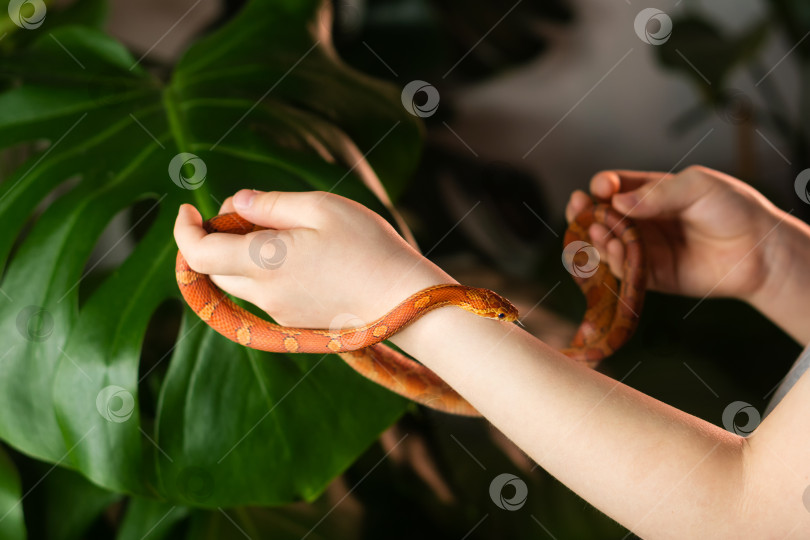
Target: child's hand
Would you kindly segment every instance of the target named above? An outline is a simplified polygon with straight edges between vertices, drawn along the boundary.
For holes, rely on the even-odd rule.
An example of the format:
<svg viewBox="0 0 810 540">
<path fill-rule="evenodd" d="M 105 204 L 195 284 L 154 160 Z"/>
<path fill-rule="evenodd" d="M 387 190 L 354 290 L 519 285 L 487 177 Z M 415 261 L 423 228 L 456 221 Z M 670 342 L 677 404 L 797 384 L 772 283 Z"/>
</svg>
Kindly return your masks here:
<svg viewBox="0 0 810 540">
<path fill-rule="evenodd" d="M 602 171 L 591 179 L 590 190 L 595 197 L 609 201 L 616 210 L 635 219 L 640 228 L 647 249 L 650 268 L 648 286 L 652 290 L 697 297 L 707 295 L 749 299 L 762 287 L 773 272 L 763 239 L 778 222 L 777 210 L 765 197 L 748 185 L 732 177 L 710 169 L 693 166 L 675 175 L 654 172 L 618 171 Z M 613 273 L 620 278 L 624 252 L 622 244 L 602 225 L 594 225 L 589 232 L 594 243 L 606 259 Z M 591 201 L 583 191 L 574 191 L 566 210 L 566 216 L 569 221 Z"/>
<path fill-rule="evenodd" d="M 251 302 L 265 311 L 281 325 L 325 328 L 359 326 L 357 319 L 367 323 L 382 315 L 413 293 L 430 286 L 455 281 L 408 245 L 384 219 L 361 204 L 333 194 L 318 192 L 257 192 L 243 189 L 224 202 L 220 213 L 236 212 L 253 223 L 277 230 L 277 236 L 270 241 L 266 230 L 243 236 L 219 233 L 208 234 L 201 228 L 202 218 L 192 205 L 181 205 L 175 226 L 174 236 L 181 252 L 194 270 L 211 275 L 212 281 L 228 293 Z M 257 246 L 266 261 L 273 261 L 264 268 L 257 256 Z"/>
</svg>

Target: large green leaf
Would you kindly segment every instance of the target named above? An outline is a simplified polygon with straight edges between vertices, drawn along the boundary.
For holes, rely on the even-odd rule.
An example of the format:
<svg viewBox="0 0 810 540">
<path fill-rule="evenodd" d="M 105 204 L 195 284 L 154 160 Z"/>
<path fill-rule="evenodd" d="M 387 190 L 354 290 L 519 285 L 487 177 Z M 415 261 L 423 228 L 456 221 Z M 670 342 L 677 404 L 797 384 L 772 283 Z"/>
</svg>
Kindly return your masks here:
<svg viewBox="0 0 810 540">
<path fill-rule="evenodd" d="M 24 540 L 26 536 L 21 495 L 20 479 L 15 466 L 4 450 L 0 447 L 0 538 L 11 540 Z"/>
<path fill-rule="evenodd" d="M 404 401 L 357 376 L 335 356 L 277 355 L 249 351 L 221 338 L 186 308 L 176 346 L 155 366 L 139 369 L 144 336 L 157 308 L 179 295 L 172 271 L 176 250 L 171 231 L 178 205 L 189 201 L 211 216 L 224 198 L 241 187 L 282 190 L 330 190 L 351 197 L 390 217 L 390 206 L 377 174 L 391 194 L 398 194 L 419 159 L 421 125 L 401 107 L 398 89 L 351 70 L 335 56 L 328 31 L 328 2 L 275 0 L 250 2 L 231 23 L 192 46 L 164 84 L 147 73 L 123 46 L 91 27 L 67 26 L 44 31 L 34 42 L 1 60 L 0 148 L 37 143 L 38 152 L 0 183 L 0 259 L 6 266 L 0 302 L 0 438 L 26 454 L 73 468 L 104 488 L 193 505 L 277 504 L 316 497 L 333 477 L 345 469 L 404 408 Z M 137 240 L 133 251 L 120 266 L 102 274 L 91 259 L 99 237 L 114 217 L 123 213 L 133 226 L 121 241 Z M 182 189 L 169 177 L 169 164 L 178 153 L 195 153 L 207 166 L 207 177 L 196 189 Z M 159 404 L 142 402 L 144 387 L 159 387 Z"/>
<path fill-rule="evenodd" d="M 34 462 L 29 464 L 29 480 L 36 485 L 30 487 L 30 493 L 25 499 L 25 511 L 29 518 L 28 523 L 30 536 L 34 538 L 46 538 L 50 540 L 82 540 L 93 536 L 91 531 L 101 528 L 106 520 L 105 511 L 120 500 L 123 496 L 98 487 L 76 472 L 44 463 Z"/>
<path fill-rule="evenodd" d="M 189 512 L 187 508 L 148 499 L 133 497 L 130 501 L 116 538 L 118 540 L 160 540 L 169 538 L 173 527 L 181 520 L 187 517 Z"/>
</svg>

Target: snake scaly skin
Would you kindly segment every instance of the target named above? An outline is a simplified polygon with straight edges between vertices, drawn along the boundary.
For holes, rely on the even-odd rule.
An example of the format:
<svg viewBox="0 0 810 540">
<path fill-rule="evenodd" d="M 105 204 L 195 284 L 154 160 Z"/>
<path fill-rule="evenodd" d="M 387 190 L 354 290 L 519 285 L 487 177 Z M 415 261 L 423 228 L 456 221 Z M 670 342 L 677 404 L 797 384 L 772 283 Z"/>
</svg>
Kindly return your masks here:
<svg viewBox="0 0 810 540">
<path fill-rule="evenodd" d="M 445 306 L 456 306 L 481 316 L 508 322 L 517 320 L 518 312 L 510 302 L 492 291 L 458 285 L 437 285 L 412 295 L 376 321 L 358 328 L 332 330 L 283 327 L 260 318 L 233 303 L 206 275 L 195 272 L 178 250 L 176 262 L 176 279 L 184 299 L 195 313 L 220 334 L 241 345 L 270 352 L 293 353 L 336 353 L 358 373 L 398 394 L 434 409 L 453 414 L 475 416 L 480 414 L 447 384 L 425 366 L 380 343 L 430 310 Z M 575 241 L 588 242 L 587 230 L 592 223 L 603 223 L 624 245 L 623 278 L 620 285 L 604 263 L 580 273 L 576 254 L 569 263 L 576 282 L 586 297 L 586 312 L 570 347 L 561 351 L 570 358 L 595 368 L 603 358 L 611 355 L 631 337 L 637 326 L 645 292 L 646 266 L 638 230 L 633 223 L 604 204 L 595 204 L 579 214 L 569 225 L 563 242 L 567 246 Z M 223 214 L 208 220 L 203 226 L 207 232 L 246 234 L 264 229 L 245 220 L 237 214 Z"/>
</svg>

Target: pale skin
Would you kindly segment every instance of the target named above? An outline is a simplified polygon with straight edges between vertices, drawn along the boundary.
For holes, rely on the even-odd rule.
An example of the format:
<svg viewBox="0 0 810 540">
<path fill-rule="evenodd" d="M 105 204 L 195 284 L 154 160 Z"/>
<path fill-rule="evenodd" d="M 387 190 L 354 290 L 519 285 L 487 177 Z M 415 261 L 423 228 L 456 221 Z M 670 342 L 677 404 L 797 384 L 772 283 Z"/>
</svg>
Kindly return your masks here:
<svg viewBox="0 0 810 540">
<path fill-rule="evenodd" d="M 647 396 L 618 381 L 577 364 L 518 327 L 482 318 L 459 309 L 445 308 L 430 313 L 394 336 L 391 340 L 437 373 L 540 465 L 596 507 L 643 538 L 806 538 L 810 533 L 810 513 L 801 500 L 810 483 L 810 374 L 805 373 L 785 398 L 747 439 Z M 282 325 L 327 328 L 336 314 L 351 313 L 368 323 L 411 294 L 434 284 L 455 283 L 454 279 L 415 251 L 380 217 L 359 204 L 332 194 L 241 191 L 224 203 L 221 212 L 237 212 L 254 223 L 277 229 L 288 250 L 284 264 L 270 271 L 259 268 L 248 256 L 249 237 L 203 233 L 200 214 L 190 204 L 180 207 L 174 236 L 189 264 L 231 294 L 253 302 Z M 695 297 L 734 297 L 750 303 L 804 346 L 810 341 L 810 272 L 810 227 L 778 209 L 753 188 L 724 174 L 701 167 L 691 167 L 671 176 L 653 172 L 603 171 L 592 178 L 590 192 L 640 224 L 650 263 L 648 289 Z M 592 240 L 614 272 L 621 278 L 622 247 L 602 226 L 591 227 Z M 569 221 L 591 200 L 584 192 L 574 191 L 565 212 Z"/>
</svg>

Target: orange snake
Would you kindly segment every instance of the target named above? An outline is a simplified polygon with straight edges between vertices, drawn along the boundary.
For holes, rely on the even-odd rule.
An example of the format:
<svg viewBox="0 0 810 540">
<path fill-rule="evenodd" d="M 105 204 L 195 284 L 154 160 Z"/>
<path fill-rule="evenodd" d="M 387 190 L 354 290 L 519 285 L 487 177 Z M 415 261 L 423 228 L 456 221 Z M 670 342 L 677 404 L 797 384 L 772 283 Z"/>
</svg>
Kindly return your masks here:
<svg viewBox="0 0 810 540">
<path fill-rule="evenodd" d="M 509 301 L 489 290 L 458 285 L 439 285 L 418 292 L 405 300 L 379 319 L 363 327 L 341 330 L 328 330 L 282 327 L 263 320 L 235 304 L 206 275 L 194 272 L 178 250 L 176 262 L 176 278 L 183 297 L 195 313 L 215 330 L 232 341 L 252 348 L 271 352 L 336 353 L 360 374 L 394 392 L 434 409 L 458 415 L 479 416 L 479 412 L 427 367 L 380 343 L 424 313 L 443 306 L 454 305 L 482 316 L 509 322 L 517 320 L 518 312 Z M 587 242 L 587 230 L 592 223 L 603 223 L 624 245 L 623 279 L 617 290 L 617 281 L 605 264 L 599 264 L 593 271 L 571 272 L 586 298 L 586 312 L 569 348 L 560 351 L 571 358 L 592 367 L 624 345 L 636 329 L 645 291 L 646 271 L 643 248 L 636 225 L 604 204 L 594 204 L 581 213 L 570 223 L 563 242 L 567 246 L 576 241 Z M 206 231 L 245 234 L 265 229 L 245 220 L 236 214 L 217 215 L 203 224 Z M 586 252 L 574 255 L 569 263 L 583 267 L 575 258 L 579 255 L 590 255 Z"/>
</svg>

